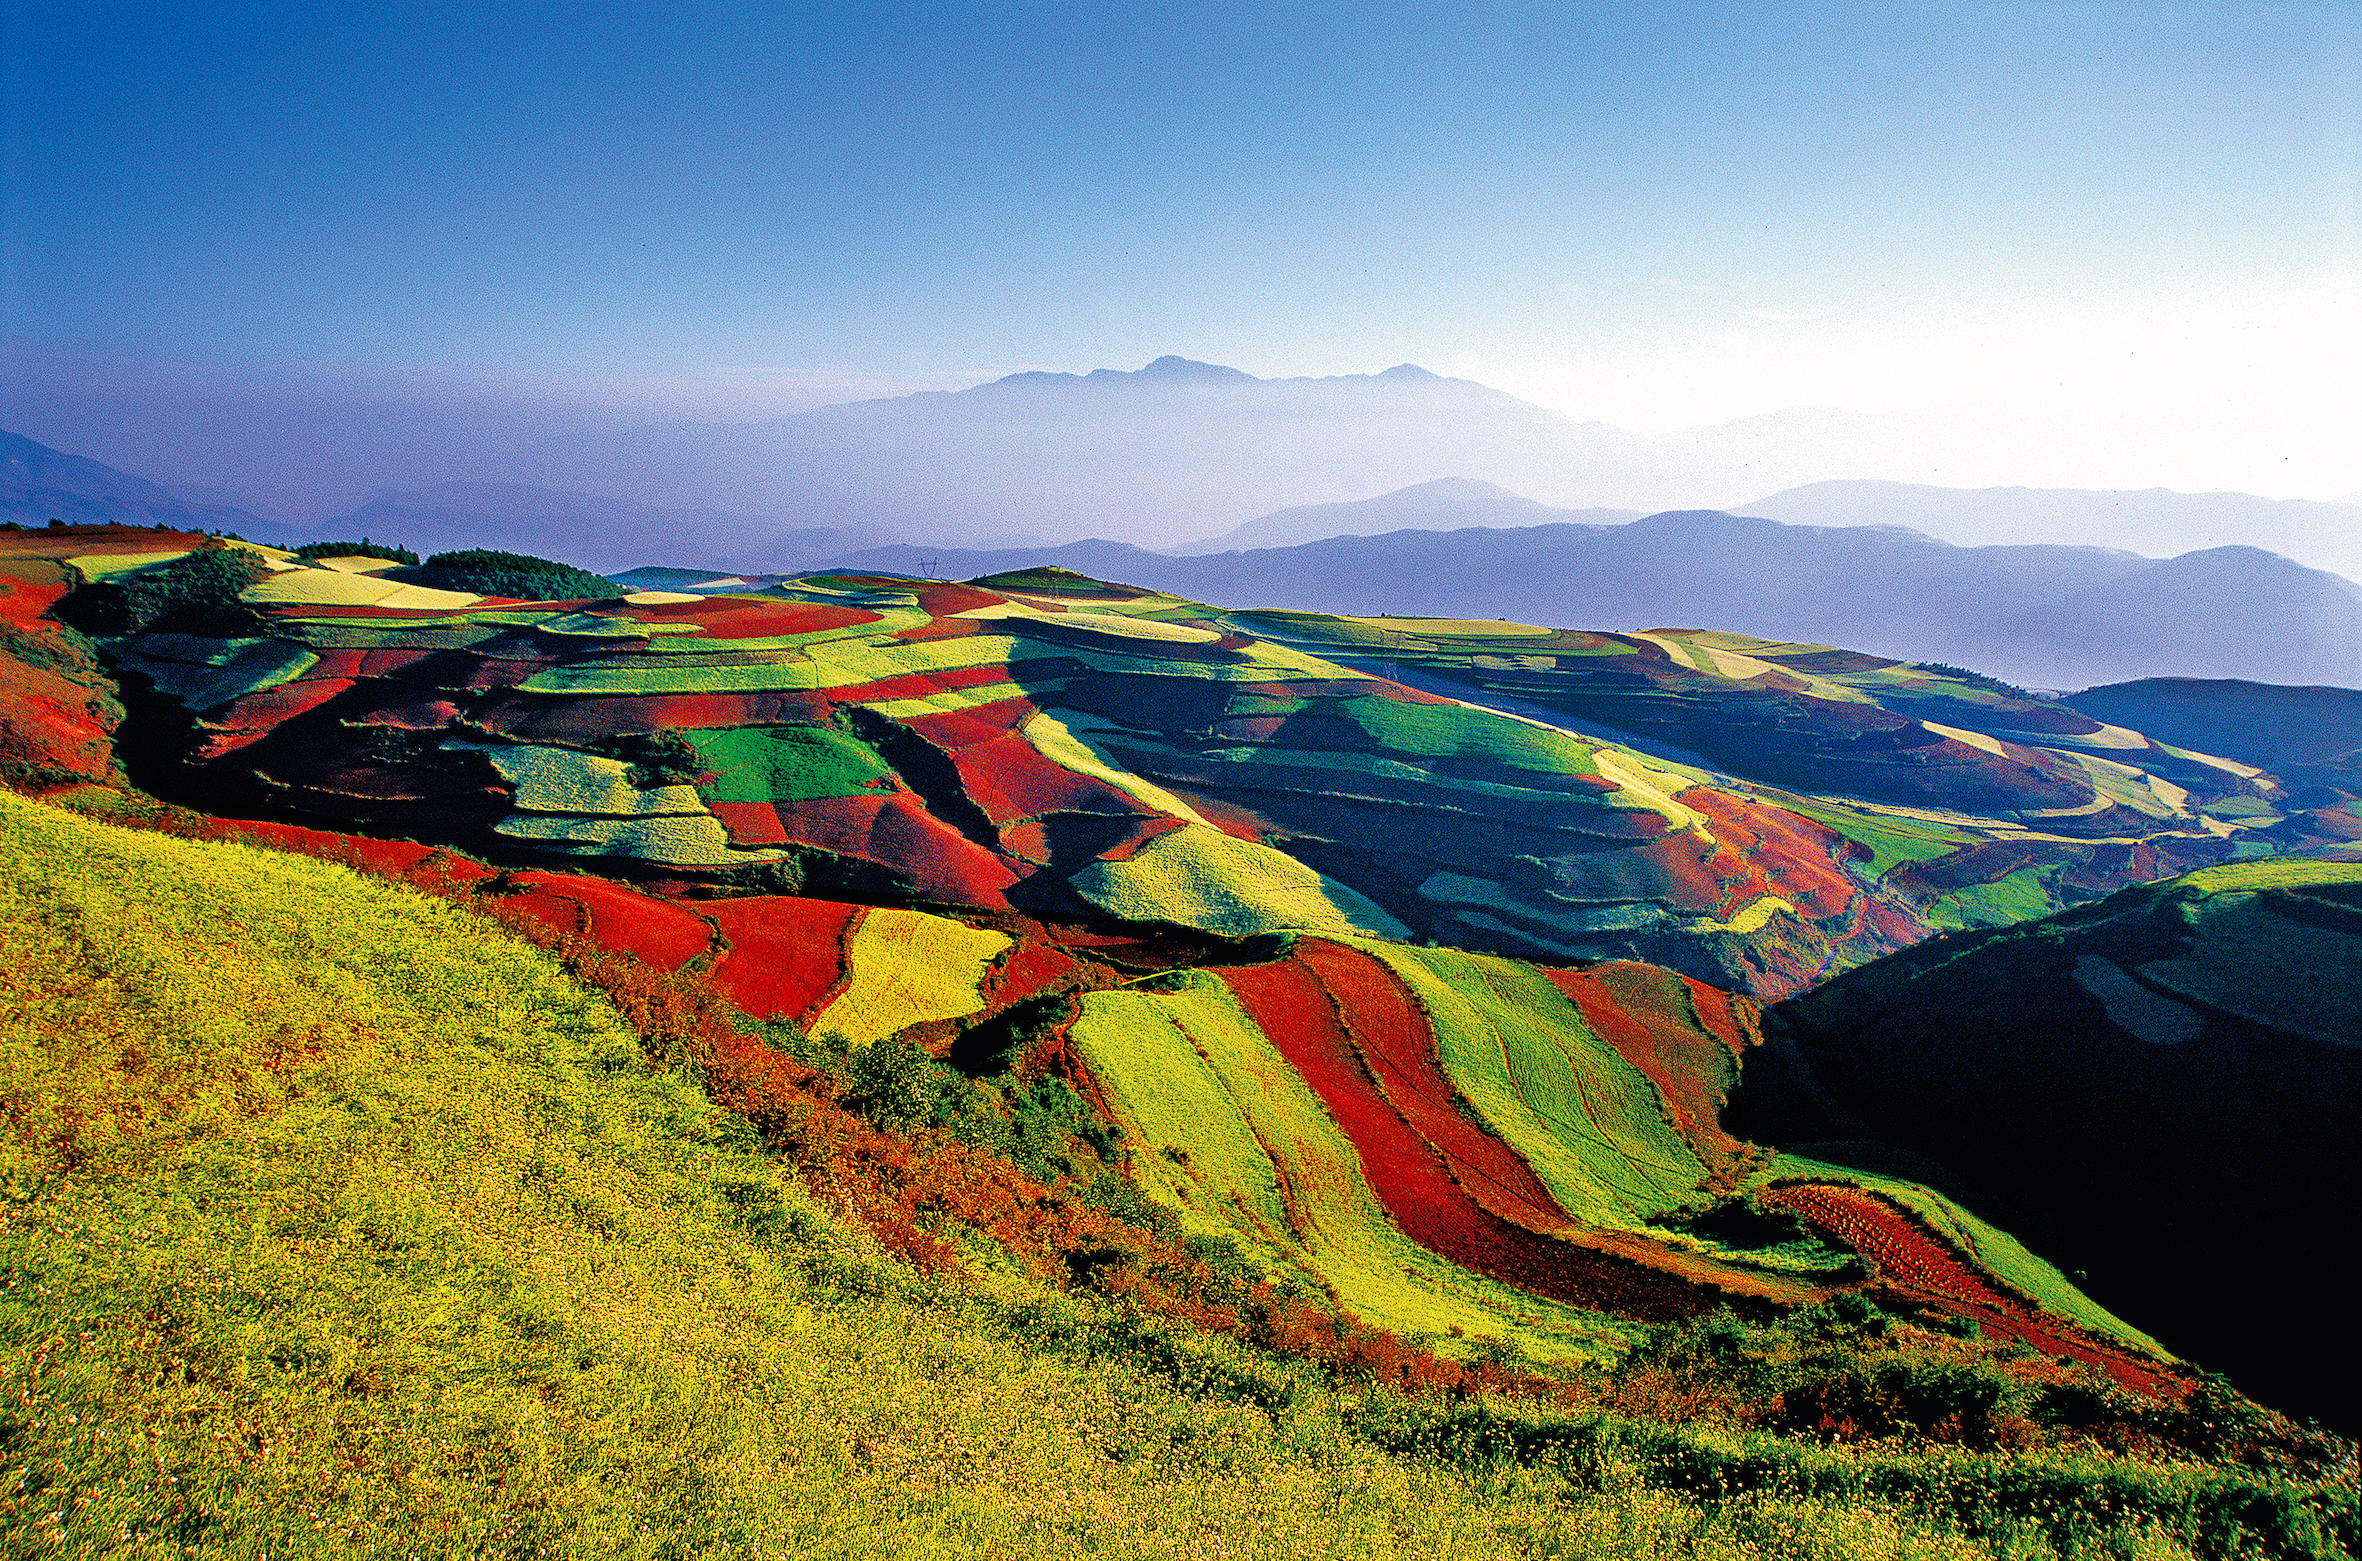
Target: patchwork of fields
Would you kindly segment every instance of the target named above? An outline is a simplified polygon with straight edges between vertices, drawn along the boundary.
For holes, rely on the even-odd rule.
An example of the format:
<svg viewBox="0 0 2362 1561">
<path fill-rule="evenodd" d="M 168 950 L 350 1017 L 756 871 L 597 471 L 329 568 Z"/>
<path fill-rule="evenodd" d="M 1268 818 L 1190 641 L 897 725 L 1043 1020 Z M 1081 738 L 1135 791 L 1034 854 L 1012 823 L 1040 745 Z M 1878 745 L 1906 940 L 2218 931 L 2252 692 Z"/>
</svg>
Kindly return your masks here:
<svg viewBox="0 0 2362 1561">
<path fill-rule="evenodd" d="M 1900 950 L 1941 961 L 1939 931 L 2017 922 L 2197 867 L 2237 877 L 2281 870 L 2250 858 L 2334 848 L 2336 799 L 2295 797 L 2266 771 L 2170 746 L 1960 673 L 1696 630 L 1607 635 L 1496 623 L 1230 611 L 1045 570 L 962 583 L 834 575 L 553 603 L 473 596 L 370 567 L 95 526 L 0 537 L 0 753 L 14 782 L 83 811 L 345 862 L 491 904 L 567 948 L 602 951 L 718 994 L 744 1023 L 743 1047 L 784 1067 L 899 1056 L 1017 1097 L 1053 1082 L 1094 1113 L 1142 1220 L 1271 1284 L 1460 1361 L 1515 1357 L 1564 1371 L 1618 1362 L 1645 1329 L 1725 1312 L 1760 1324 L 1852 1294 L 2070 1363 L 2153 1403 L 2186 1395 L 2196 1375 L 2161 1344 L 1929 1182 L 1751 1144 L 1724 1111 L 1762 1045 L 1761 1009 Z M 2124 1029 L 2165 1003 L 2254 1023 L 2240 949 L 2304 963 L 2343 932 L 2214 892 L 2214 936 L 2141 961 L 2075 967 L 2078 989 Z M 231 597 L 83 636 L 52 621 L 90 581 L 118 590 L 220 552 L 253 579 Z M 2328 1028 L 2347 1019 L 2335 990 L 2308 998 Z"/>
</svg>

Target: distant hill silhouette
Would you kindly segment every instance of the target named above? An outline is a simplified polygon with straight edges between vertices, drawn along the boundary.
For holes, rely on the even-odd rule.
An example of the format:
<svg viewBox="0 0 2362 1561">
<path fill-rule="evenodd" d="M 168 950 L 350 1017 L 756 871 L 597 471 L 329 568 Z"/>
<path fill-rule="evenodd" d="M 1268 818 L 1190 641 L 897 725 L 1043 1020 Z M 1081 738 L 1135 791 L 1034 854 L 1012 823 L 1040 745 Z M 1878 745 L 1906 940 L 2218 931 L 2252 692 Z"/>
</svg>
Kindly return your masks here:
<svg viewBox="0 0 2362 1561">
<path fill-rule="evenodd" d="M 880 545 L 890 537 L 872 527 L 799 528 L 784 520 L 712 510 L 668 509 L 608 497 L 509 484 L 447 483 L 421 490 L 384 492 L 353 511 L 319 522 L 310 529 L 320 537 L 344 540 L 362 536 L 403 544 L 420 553 L 489 545 L 557 555 L 592 569 L 623 568 L 656 554 L 721 571 L 754 566 L 754 559 L 783 559 L 788 569 L 818 562 L 845 549 Z"/>
<path fill-rule="evenodd" d="M 1840 480 L 1793 488 L 1741 506 L 1747 512 L 1797 524 L 1834 525 L 1890 524 L 1907 526 L 1961 545 L 2074 543 L 2125 548 L 2152 555 L 2175 554 L 2226 545 L 2260 546 L 2313 567 L 2362 580 L 2362 502 L 2279 500 L 2232 492 L 2184 493 L 2163 489 L 2109 491 L 2012 487 L 1965 490 L 1886 481 Z"/>
<path fill-rule="evenodd" d="M 268 529 L 268 523 L 246 510 L 224 505 L 186 501 L 156 483 L 87 458 L 64 453 L 22 436 L 0 430 L 0 519 L 41 526 L 53 517 L 72 524 L 165 525 L 197 531 Z"/>
<path fill-rule="evenodd" d="M 2327 789 L 2362 798 L 2362 691 L 2341 687 L 2290 687 L 2243 681 L 2157 678 L 2091 688 L 2073 697 L 2072 706 L 2097 720 L 2136 728 L 2175 745 L 2228 757 L 2282 774 L 2293 785 Z"/>
<path fill-rule="evenodd" d="M 595 440 L 554 441 L 511 462 L 517 481 L 610 493 L 650 502 L 796 515 L 812 526 L 873 525 L 908 535 L 979 544 L 997 530 L 1069 539 L 1097 535 L 1158 547 L 1192 542 L 1293 506 L 1361 499 L 1448 477 L 1479 478 L 1546 501 L 1643 507 L 1707 488 L 1732 493 L 1763 479 L 1762 441 L 1707 432 L 1662 441 L 1597 422 L 1581 423 L 1474 382 L 1442 377 L 1407 363 L 1377 374 L 1269 380 L 1169 355 L 1135 372 L 1022 373 L 959 392 L 932 392 L 833 406 L 754 424 L 673 424 Z"/>
<path fill-rule="evenodd" d="M 1468 478 L 1443 478 L 1364 500 L 1292 507 L 1249 522 L 1220 535 L 1166 550 L 1181 556 L 1291 546 L 1335 536 L 1370 536 L 1403 529 L 1447 531 L 1476 527 L 1525 527 L 1552 523 L 1606 525 L 1639 519 L 1642 511 L 1629 509 L 1562 509 L 1529 499 L 1489 482 Z"/>
<path fill-rule="evenodd" d="M 1332 538 L 1299 546 L 1180 558 L 1102 540 L 1020 551 L 872 549 L 833 562 L 917 574 L 927 558 L 942 577 L 969 577 L 1043 563 L 1226 605 L 1487 618 L 1596 629 L 1705 625 L 1770 638 L 1843 645 L 1885 656 L 1957 664 L 2035 688 L 2073 689 L 2139 677 L 2235 677 L 2285 684 L 2362 685 L 2362 586 L 2254 548 L 2218 548 L 2162 560 L 2108 549 L 2054 546 L 1960 548 L 1900 527 L 1813 527 L 1711 511 L 1674 511 L 1607 528 L 1566 524 Z"/>
</svg>

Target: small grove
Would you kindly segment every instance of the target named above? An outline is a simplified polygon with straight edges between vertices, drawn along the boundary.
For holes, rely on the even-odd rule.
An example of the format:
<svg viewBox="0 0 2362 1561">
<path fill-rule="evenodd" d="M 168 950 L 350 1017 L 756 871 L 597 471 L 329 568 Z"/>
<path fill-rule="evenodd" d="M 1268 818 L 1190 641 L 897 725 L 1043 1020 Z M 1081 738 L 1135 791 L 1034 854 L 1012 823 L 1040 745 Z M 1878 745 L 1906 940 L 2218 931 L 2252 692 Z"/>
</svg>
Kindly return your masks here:
<svg viewBox="0 0 2362 1561">
<path fill-rule="evenodd" d="M 962 1084 L 888 1052 L 864 1068 L 802 1062 L 748 1030 L 708 991 L 599 950 L 501 928 L 499 896 L 425 896 L 286 854 L 120 829 L 3 795 L 7 835 L 0 1334 L 2 1550 L 255 1555 L 338 1543 L 403 1552 L 1025 1554 L 1939 1556 L 2344 1554 L 2358 1539 L 2353 1483 L 2088 1450 L 1976 1451 L 1903 1435 L 1850 1447 L 1750 1426 L 1748 1405 L 1782 1404 L 1814 1355 L 1850 1360 L 1901 1404 L 2017 1413 L 2040 1396 L 1880 1376 L 1880 1360 L 1925 1357 L 1935 1335 L 1861 1307 L 1759 1327 L 1716 1318 L 1653 1331 L 1619 1380 L 1550 1387 L 1467 1369 L 1440 1394 L 1385 1391 L 1420 1375 L 1312 1300 L 1267 1296 L 1258 1309 L 1223 1287 L 1224 1254 L 1177 1249 L 1096 1175 L 1057 1193 L 1017 1167 L 1032 1152 L 1091 1171 L 1095 1151 L 1054 1092 L 1002 1119 L 1014 1142 L 986 1150 L 932 1126 Z M 2287 1460 L 2229 1402 L 2191 1406 L 2226 1459 Z M 1732 1411 L 1688 1425 L 1633 1417 L 1720 1384 Z"/>
</svg>

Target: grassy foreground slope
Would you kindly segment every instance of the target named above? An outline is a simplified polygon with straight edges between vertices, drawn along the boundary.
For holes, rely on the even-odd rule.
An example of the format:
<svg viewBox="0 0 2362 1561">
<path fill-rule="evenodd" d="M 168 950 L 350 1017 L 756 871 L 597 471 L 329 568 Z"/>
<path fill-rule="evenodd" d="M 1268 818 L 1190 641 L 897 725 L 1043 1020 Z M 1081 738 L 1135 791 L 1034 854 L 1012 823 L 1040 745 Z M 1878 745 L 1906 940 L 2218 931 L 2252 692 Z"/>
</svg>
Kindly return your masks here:
<svg viewBox="0 0 2362 1561">
<path fill-rule="evenodd" d="M 690 1079 L 651 1068 L 617 1012 L 543 955 L 448 905 L 323 864 L 237 846 L 130 833 L 0 793 L 0 1077 L 7 1200 L 0 1214 L 0 1550 L 13 1554 L 554 1553 L 1932 1556 L 2335 1552 L 2298 1493 L 2200 1469 L 1814 1449 L 1755 1435 L 1688 1432 L 1334 1393 L 1308 1372 L 1215 1340 L 1182 1337 L 1005 1279 L 959 1288 L 918 1280 L 812 1202 Z"/>
</svg>

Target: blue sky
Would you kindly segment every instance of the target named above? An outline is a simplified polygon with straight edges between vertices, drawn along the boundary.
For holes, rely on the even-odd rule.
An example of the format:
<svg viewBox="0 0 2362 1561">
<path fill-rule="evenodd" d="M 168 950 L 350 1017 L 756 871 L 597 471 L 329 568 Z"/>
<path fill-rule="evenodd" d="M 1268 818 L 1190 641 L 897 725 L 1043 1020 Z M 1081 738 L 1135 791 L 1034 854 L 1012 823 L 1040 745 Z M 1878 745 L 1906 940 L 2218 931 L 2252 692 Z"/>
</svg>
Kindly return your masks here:
<svg viewBox="0 0 2362 1561">
<path fill-rule="evenodd" d="M 2362 145 L 2362 5 L 2326 4 L 893 4 L 49 5 L 9 0 L 0 332 L 26 352 L 319 377 L 424 376 L 739 417 L 906 386 L 962 384 L 1020 367 L 1131 367 L 1169 351 L 1270 375 L 1373 371 L 1404 360 L 1485 380 L 1578 415 L 1662 428 L 1810 404 L 1990 417 L 2112 404 L 2151 429 L 2251 419 L 2224 447 L 2278 428 L 2290 492 L 2362 486 L 2332 445 L 2349 444 Z"/>
</svg>

